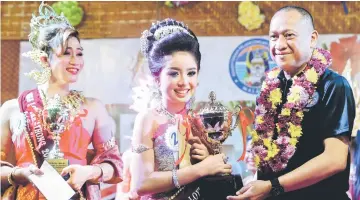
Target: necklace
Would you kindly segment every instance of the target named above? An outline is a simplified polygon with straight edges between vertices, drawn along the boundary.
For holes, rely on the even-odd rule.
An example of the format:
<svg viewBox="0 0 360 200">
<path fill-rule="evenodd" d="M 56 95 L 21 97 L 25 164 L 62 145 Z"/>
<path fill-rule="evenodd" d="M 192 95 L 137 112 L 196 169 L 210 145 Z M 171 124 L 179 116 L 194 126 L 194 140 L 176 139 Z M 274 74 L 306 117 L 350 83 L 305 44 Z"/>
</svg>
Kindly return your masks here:
<svg viewBox="0 0 360 200">
<path fill-rule="evenodd" d="M 167 117 L 169 120 L 171 124 L 175 124 L 176 122 L 176 114 L 173 114 L 168 111 L 161 103 L 156 109 L 156 110 L 158 113 L 163 115 Z M 182 113 L 186 108 L 185 106 L 183 109 L 178 112 L 178 113 Z"/>
<path fill-rule="evenodd" d="M 70 112 L 73 116 L 77 114 L 85 100 L 85 98 L 81 91 L 71 90 L 69 93 L 69 94 L 64 97 L 61 98 L 58 94 L 54 95 L 54 97 L 50 98 L 46 97 L 44 91 L 40 90 L 40 96 L 43 103 L 44 107 L 45 108 L 51 105 L 51 104 L 55 105 L 55 104 L 60 107 L 65 107 L 70 110 Z"/>
</svg>

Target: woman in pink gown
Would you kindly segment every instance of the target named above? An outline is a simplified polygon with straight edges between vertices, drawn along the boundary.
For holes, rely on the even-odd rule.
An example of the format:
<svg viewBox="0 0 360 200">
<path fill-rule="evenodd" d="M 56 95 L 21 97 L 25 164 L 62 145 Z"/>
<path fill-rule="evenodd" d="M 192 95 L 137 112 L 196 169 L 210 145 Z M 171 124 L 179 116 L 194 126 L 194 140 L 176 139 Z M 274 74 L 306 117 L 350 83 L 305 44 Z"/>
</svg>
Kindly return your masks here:
<svg viewBox="0 0 360 200">
<path fill-rule="evenodd" d="M 197 138 L 193 136 L 187 116 L 189 105 L 194 96 L 198 83 L 201 56 L 198 41 L 195 35 L 184 23 L 171 19 L 165 19 L 152 25 L 149 29 L 144 32 L 141 38 L 141 49 L 143 54 L 147 59 L 152 76 L 149 81 L 149 88 L 143 90 L 149 92 L 149 96 L 138 94 L 144 98 L 142 102 L 135 102 L 134 106 L 139 112 L 135 120 L 132 141 L 132 152 L 130 162 L 130 185 L 125 189 L 129 189 L 130 199 L 139 197 L 143 200 L 192 199 L 202 199 L 201 194 L 206 191 L 201 190 L 199 180 L 203 177 L 223 173 L 231 173 L 231 165 L 227 164 L 224 154 L 210 155 L 205 145 Z M 141 87 L 133 90 L 141 89 Z"/>
</svg>

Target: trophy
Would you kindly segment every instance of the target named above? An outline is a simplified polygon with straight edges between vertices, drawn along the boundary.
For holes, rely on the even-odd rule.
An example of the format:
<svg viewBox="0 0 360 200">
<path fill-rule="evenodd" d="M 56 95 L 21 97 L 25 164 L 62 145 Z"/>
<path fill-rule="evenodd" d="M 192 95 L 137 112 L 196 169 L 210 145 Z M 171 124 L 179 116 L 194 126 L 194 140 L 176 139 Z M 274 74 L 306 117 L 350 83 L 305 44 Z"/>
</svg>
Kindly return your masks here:
<svg viewBox="0 0 360 200">
<path fill-rule="evenodd" d="M 209 95 L 210 102 L 208 102 L 197 112 L 189 111 L 189 117 L 193 135 L 199 137 L 202 142 L 207 148 L 210 154 L 214 155 L 222 152 L 222 143 L 230 136 L 232 131 L 236 128 L 239 122 L 239 113 L 242 109 L 240 105 L 236 107 L 234 113 L 229 110 L 219 102 L 217 102 L 215 93 L 212 90 Z M 225 199 L 229 195 L 234 195 L 243 185 L 242 180 L 240 175 L 224 174 L 205 177 L 201 182 L 201 187 L 202 191 L 206 191 L 205 195 L 205 199 Z M 223 162 L 227 162 L 226 158 Z"/>
<path fill-rule="evenodd" d="M 217 154 L 221 153 L 222 143 L 230 136 L 232 131 L 238 126 L 239 120 L 239 113 L 241 109 L 240 105 L 237 106 L 235 112 L 230 111 L 224 106 L 220 102 L 216 102 L 216 94 L 212 91 L 209 95 L 210 102 L 206 103 L 204 107 L 200 108 L 199 112 L 197 113 L 190 111 L 190 120 L 193 132 L 194 135 L 198 136 L 201 140 L 207 147 L 210 154 Z M 235 117 L 235 120 L 232 119 Z"/>
<path fill-rule="evenodd" d="M 44 120 L 46 130 L 51 134 L 54 142 L 54 146 L 50 151 L 46 159 L 47 162 L 59 173 L 66 167 L 69 165 L 69 161 L 66 159 L 64 159 L 64 153 L 61 153 L 59 143 L 60 145 L 61 134 L 66 130 L 67 130 L 70 124 L 70 110 L 65 106 L 62 103 L 59 95 L 55 95 L 54 98 L 49 99 L 44 106 L 43 115 L 43 122 Z"/>
</svg>

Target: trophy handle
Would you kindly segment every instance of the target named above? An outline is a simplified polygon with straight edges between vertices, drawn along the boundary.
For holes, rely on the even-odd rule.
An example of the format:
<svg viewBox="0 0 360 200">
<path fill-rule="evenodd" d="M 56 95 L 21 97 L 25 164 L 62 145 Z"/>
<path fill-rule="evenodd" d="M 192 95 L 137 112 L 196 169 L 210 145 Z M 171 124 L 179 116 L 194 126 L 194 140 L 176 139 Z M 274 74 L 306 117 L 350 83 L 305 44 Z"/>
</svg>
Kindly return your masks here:
<svg viewBox="0 0 360 200">
<path fill-rule="evenodd" d="M 235 117 L 235 122 L 233 126 L 231 127 L 230 131 L 233 131 L 236 127 L 237 129 L 237 127 L 239 123 L 240 117 L 239 115 L 241 110 L 242 110 L 242 106 L 241 105 L 237 105 L 235 108 L 235 110 L 233 114 L 232 113 L 232 117 Z"/>
</svg>

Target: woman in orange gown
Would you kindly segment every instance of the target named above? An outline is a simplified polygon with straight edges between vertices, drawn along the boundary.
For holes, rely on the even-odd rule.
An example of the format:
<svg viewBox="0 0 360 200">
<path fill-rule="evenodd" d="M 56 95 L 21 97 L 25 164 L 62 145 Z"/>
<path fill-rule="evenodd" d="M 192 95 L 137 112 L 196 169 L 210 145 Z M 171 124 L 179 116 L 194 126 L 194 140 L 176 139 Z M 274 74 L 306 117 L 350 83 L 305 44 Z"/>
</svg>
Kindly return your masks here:
<svg viewBox="0 0 360 200">
<path fill-rule="evenodd" d="M 33 16 L 30 25 L 32 30 L 28 38 L 34 50 L 25 54 L 39 64 L 42 71 L 31 71 L 28 75 L 36 80 L 39 88 L 23 92 L 18 98 L 5 102 L 0 110 L 1 132 L 1 189 L 2 199 L 17 199 L 36 200 L 45 198 L 33 184 L 29 183 L 28 177 L 32 174 L 39 175 L 43 173 L 40 168 L 45 159 L 51 164 L 51 159 L 58 159 L 64 161 L 65 165 L 57 169 L 62 176 L 66 177 L 68 183 L 77 193 L 70 199 L 80 199 L 97 200 L 101 198 L 99 182 L 116 183 L 121 182 L 122 162 L 118 147 L 115 142 L 111 119 L 102 103 L 98 99 L 84 97 L 81 92 L 69 89 L 69 84 L 76 82 L 79 74 L 84 66 L 83 54 L 78 32 L 73 28 L 64 16 L 58 16 L 51 7 L 42 3 L 39 9 L 40 16 Z M 90 143 L 94 146 L 94 150 L 87 150 Z"/>
</svg>

